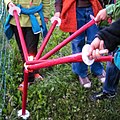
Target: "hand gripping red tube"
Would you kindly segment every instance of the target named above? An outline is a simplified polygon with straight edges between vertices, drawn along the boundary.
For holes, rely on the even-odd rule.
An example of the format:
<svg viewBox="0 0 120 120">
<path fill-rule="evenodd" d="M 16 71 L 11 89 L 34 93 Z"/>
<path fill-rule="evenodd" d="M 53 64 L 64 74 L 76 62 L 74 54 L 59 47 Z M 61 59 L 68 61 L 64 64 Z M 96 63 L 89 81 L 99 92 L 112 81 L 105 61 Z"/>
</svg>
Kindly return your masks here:
<svg viewBox="0 0 120 120">
<path fill-rule="evenodd" d="M 75 54 L 63 57 L 55 59 L 48 60 L 44 60 L 43 62 L 37 64 L 37 62 L 36 60 L 36 64 L 32 65 L 28 65 L 27 69 L 32 70 L 36 70 L 42 68 L 44 68 L 56 65 L 65 63 L 78 62 L 83 62 L 81 53 L 76 53 L 78 54 Z M 112 63 L 113 57 L 111 56 L 102 56 L 101 58 L 94 60 L 97 62 L 102 62 L 111 61 Z"/>
<path fill-rule="evenodd" d="M 48 58 L 52 55 L 59 50 L 64 46 L 75 38 L 83 32 L 88 28 L 94 24 L 95 24 L 95 20 L 93 19 L 79 29 L 70 36 L 67 38 L 53 49 L 46 54 L 42 57 L 39 59 L 43 60 Z"/>
</svg>

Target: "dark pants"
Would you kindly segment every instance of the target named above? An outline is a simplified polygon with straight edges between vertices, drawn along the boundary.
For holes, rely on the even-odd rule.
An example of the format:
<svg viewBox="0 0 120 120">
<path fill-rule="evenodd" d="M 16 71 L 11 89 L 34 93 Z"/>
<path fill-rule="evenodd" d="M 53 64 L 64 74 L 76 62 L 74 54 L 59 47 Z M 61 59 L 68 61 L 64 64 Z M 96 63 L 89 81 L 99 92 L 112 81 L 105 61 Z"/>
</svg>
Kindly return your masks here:
<svg viewBox="0 0 120 120">
<path fill-rule="evenodd" d="M 39 34 L 34 34 L 31 27 L 22 27 L 22 30 L 23 34 L 27 49 L 29 57 L 30 55 L 35 56 L 37 53 L 37 49 L 39 38 Z M 25 60 L 22 48 L 20 41 L 20 40 L 18 32 L 17 27 L 12 25 L 13 31 L 14 31 L 16 40 L 19 50 L 20 53 L 24 64 Z M 33 82 L 34 80 L 34 73 L 36 72 L 29 72 L 29 75 L 28 82 Z M 23 69 L 24 71 L 24 68 Z"/>
<path fill-rule="evenodd" d="M 106 72 L 106 77 L 105 82 L 103 86 L 103 91 L 109 93 L 116 93 L 117 91 L 118 84 L 120 79 L 120 70 L 116 67 L 114 63 L 108 62 L 107 61 Z M 115 53 L 117 49 L 113 52 L 111 53 L 110 54 L 114 56 Z"/>
</svg>

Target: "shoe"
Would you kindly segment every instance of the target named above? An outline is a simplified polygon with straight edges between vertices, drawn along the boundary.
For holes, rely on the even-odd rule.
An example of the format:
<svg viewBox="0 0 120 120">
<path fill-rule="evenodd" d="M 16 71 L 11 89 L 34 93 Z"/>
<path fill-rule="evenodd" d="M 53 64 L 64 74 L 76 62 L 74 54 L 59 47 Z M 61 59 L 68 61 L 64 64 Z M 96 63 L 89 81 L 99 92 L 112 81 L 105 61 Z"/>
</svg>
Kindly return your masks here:
<svg viewBox="0 0 120 120">
<path fill-rule="evenodd" d="M 98 92 L 100 93 L 96 93 L 91 96 L 90 95 L 90 100 L 93 101 L 101 100 L 114 98 L 115 97 L 115 93 L 110 93 L 102 92 Z"/>
<path fill-rule="evenodd" d="M 89 77 L 81 78 L 79 75 L 79 80 L 81 85 L 85 88 L 90 88 L 91 87 L 91 83 L 89 79 L 87 78 Z"/>
<path fill-rule="evenodd" d="M 106 72 L 103 70 L 102 74 L 97 76 L 97 77 L 101 83 L 104 83 L 105 82 Z"/>
<path fill-rule="evenodd" d="M 40 74 L 36 73 L 35 75 L 34 73 L 34 77 L 35 79 L 39 79 L 43 80 L 43 78 Z"/>
<path fill-rule="evenodd" d="M 23 92 L 24 82 L 24 80 L 18 87 L 18 89 L 19 91 Z M 28 88 L 30 84 L 31 83 L 28 83 Z"/>
</svg>

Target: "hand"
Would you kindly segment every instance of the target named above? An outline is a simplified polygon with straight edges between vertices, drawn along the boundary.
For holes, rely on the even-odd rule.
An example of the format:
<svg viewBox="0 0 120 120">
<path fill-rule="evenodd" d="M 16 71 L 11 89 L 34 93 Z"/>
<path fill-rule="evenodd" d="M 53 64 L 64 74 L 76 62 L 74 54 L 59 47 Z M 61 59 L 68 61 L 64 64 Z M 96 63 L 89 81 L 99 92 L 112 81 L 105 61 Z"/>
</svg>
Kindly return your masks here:
<svg viewBox="0 0 120 120">
<path fill-rule="evenodd" d="M 20 15 L 21 9 L 17 6 L 11 2 L 9 2 L 8 5 L 9 11 L 8 9 L 9 14 L 13 16 L 13 11 L 16 11 L 18 15 Z"/>
<path fill-rule="evenodd" d="M 60 12 L 56 12 L 54 15 L 54 17 L 59 17 L 60 19 Z"/>
<path fill-rule="evenodd" d="M 9 10 L 10 8 L 15 6 L 16 5 L 11 2 L 8 3 Z"/>
<path fill-rule="evenodd" d="M 93 41 L 90 46 L 89 54 L 88 55 L 89 59 L 96 59 L 100 57 L 101 57 L 102 54 L 108 53 L 108 50 L 106 49 L 104 49 L 104 41 L 99 39 L 97 36 Z"/>
<path fill-rule="evenodd" d="M 102 20 L 107 20 L 107 14 L 106 9 L 103 9 L 99 11 L 95 18 L 96 23 L 97 22 L 100 22 Z"/>
<path fill-rule="evenodd" d="M 57 21 L 58 22 L 56 26 L 60 26 L 61 25 L 60 12 L 56 12 L 52 18 L 50 19 L 52 24 L 56 19 Z"/>
</svg>

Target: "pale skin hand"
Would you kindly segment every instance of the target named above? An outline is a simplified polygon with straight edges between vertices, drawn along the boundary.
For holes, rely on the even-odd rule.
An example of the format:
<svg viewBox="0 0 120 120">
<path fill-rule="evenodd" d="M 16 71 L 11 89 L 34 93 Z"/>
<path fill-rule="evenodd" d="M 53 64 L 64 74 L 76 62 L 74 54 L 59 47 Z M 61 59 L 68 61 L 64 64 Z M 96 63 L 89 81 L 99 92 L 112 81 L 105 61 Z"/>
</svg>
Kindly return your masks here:
<svg viewBox="0 0 120 120">
<path fill-rule="evenodd" d="M 90 46 L 90 49 L 88 55 L 89 59 L 96 59 L 100 57 L 101 57 L 102 54 L 104 54 L 108 53 L 108 50 L 106 49 L 104 49 L 104 41 L 99 39 L 97 36 L 92 42 Z M 95 20 L 96 22 L 100 22 L 102 20 L 107 20 L 107 13 L 106 9 L 103 9 L 99 11 L 95 18 Z"/>
<path fill-rule="evenodd" d="M 54 17 L 59 17 L 60 19 L 60 12 L 56 12 L 54 15 Z"/>
<path fill-rule="evenodd" d="M 11 2 L 9 2 L 8 5 L 9 9 L 10 7 L 14 7 L 16 5 Z"/>
<path fill-rule="evenodd" d="M 100 57 L 101 57 L 102 54 L 108 53 L 108 50 L 106 49 L 104 49 L 104 41 L 99 39 L 97 36 L 93 41 L 90 46 L 89 54 L 88 55 L 89 59 L 96 59 Z"/>
<path fill-rule="evenodd" d="M 95 21 L 99 22 L 99 21 L 103 20 L 107 20 L 107 13 L 106 9 L 103 9 L 99 11 L 95 18 Z"/>
<path fill-rule="evenodd" d="M 54 16 L 51 18 L 51 23 L 53 23 L 56 19 L 58 22 L 57 26 L 60 26 L 61 22 L 60 16 L 60 12 L 55 12 Z"/>
</svg>

